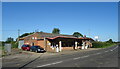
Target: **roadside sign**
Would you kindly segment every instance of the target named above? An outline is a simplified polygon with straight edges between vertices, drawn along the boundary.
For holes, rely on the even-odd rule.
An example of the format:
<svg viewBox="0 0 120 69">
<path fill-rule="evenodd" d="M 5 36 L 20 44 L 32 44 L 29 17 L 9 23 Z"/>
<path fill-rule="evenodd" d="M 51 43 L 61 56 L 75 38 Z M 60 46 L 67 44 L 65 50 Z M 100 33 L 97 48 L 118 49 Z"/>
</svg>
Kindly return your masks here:
<svg viewBox="0 0 120 69">
<path fill-rule="evenodd" d="M 5 43 L 5 47 L 4 45 L 5 50 L 7 53 L 11 53 L 11 44 L 9 43 Z"/>
</svg>

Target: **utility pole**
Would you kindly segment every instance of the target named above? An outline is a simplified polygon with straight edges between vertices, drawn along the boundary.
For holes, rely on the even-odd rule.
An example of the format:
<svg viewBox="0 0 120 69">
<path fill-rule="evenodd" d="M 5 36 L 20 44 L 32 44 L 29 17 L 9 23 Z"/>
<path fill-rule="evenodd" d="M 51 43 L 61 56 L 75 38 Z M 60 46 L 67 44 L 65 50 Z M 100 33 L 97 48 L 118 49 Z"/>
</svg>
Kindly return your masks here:
<svg viewBox="0 0 120 69">
<path fill-rule="evenodd" d="M 20 30 L 20 29 L 18 29 L 18 40 L 19 42 Z"/>
</svg>

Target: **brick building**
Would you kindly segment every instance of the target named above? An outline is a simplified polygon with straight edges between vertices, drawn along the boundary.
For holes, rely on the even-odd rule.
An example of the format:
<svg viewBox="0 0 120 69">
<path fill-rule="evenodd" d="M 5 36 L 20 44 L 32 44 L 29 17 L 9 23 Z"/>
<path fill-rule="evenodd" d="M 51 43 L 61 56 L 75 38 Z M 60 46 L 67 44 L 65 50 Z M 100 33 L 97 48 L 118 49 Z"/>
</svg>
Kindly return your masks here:
<svg viewBox="0 0 120 69">
<path fill-rule="evenodd" d="M 77 49 L 81 47 L 82 45 L 82 40 L 93 40 L 91 38 L 83 37 L 78 38 L 73 36 L 74 35 L 68 35 L 56 34 L 41 32 L 38 32 L 34 33 L 30 35 L 23 37 L 19 39 L 19 47 L 20 49 L 23 44 L 28 44 L 32 46 L 32 45 L 36 45 L 40 46 L 46 50 L 46 51 L 55 52 L 57 51 L 55 50 L 59 51 L 66 50 Z"/>
</svg>

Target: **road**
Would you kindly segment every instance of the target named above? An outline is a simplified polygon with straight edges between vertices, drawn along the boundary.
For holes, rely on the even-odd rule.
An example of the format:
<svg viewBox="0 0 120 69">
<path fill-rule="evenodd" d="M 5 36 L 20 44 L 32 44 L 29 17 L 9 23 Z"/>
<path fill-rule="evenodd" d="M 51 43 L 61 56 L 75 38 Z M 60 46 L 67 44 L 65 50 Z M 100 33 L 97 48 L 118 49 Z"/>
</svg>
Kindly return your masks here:
<svg viewBox="0 0 120 69">
<path fill-rule="evenodd" d="M 33 68 L 31 69 L 35 68 L 48 67 L 118 67 L 118 46 L 114 46 L 112 47 L 111 47 L 103 49 L 88 51 L 83 52 L 79 51 L 77 51 L 74 53 L 68 54 L 54 55 L 49 57 L 49 56 L 42 58 L 41 59 L 41 55 L 39 56 L 35 59 L 34 60 L 22 65 L 23 66 L 20 66 L 21 69 L 24 68 L 22 69 L 27 68 Z M 7 66 L 3 63 L 3 67 L 6 67 L 10 65 L 7 64 Z M 12 66 L 12 63 L 11 64 Z"/>
</svg>

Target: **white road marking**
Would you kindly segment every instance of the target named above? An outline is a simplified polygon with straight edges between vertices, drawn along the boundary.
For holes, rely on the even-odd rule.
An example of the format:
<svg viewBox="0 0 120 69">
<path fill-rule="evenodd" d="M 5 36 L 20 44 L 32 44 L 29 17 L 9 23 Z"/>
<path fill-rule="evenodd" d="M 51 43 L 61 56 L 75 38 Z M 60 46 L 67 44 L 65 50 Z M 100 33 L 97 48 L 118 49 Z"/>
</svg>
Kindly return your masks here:
<svg viewBox="0 0 120 69">
<path fill-rule="evenodd" d="M 104 51 L 106 52 L 113 51 L 119 47 L 117 45 L 116 47 L 110 50 Z"/>
<path fill-rule="evenodd" d="M 86 56 L 74 58 L 72 59 L 74 60 L 82 58 L 88 57 L 89 55 Z M 102 53 L 97 53 L 95 54 L 91 54 L 94 55 L 98 55 Z M 111 50 L 110 51 L 111 51 L 115 50 L 118 46 L 116 47 Z M 105 52 L 109 52 L 109 51 L 105 51 Z"/>
<path fill-rule="evenodd" d="M 64 61 L 60 61 L 58 62 L 52 63 L 39 66 L 36 67 L 43 67 L 52 65 L 62 63 Z"/>
<path fill-rule="evenodd" d="M 58 61 L 60 62 L 51 63 L 54 64 L 56 64 L 64 62 L 62 61 Z"/>
<path fill-rule="evenodd" d="M 100 53 L 91 54 L 94 55 L 98 55 L 103 53 L 98 52 Z"/>
<path fill-rule="evenodd" d="M 39 66 L 36 67 L 43 67 L 53 65 L 58 64 L 63 62 L 64 61 L 60 61 L 58 62 L 52 63 Z M 74 58 L 72 59 L 75 60 L 77 59 L 89 57 L 91 55 L 87 55 L 85 56 Z M 115 50 L 118 46 L 110 50 L 111 51 Z M 93 55 L 97 55 L 102 53 L 95 53 L 97 54 L 93 54 Z M 110 52 L 108 51 L 103 51 L 106 52 Z M 53 55 L 52 53 L 51 55 Z M 0 57 L 0 59 L 1 59 L 1 58 Z"/>
<path fill-rule="evenodd" d="M 107 51 L 106 51 L 104 52 L 109 52 Z"/>
<path fill-rule="evenodd" d="M 117 45 L 116 47 L 110 50 L 111 51 L 113 51 L 119 47 Z"/>
<path fill-rule="evenodd" d="M 102 53 L 96 53 L 97 55 Z"/>
<path fill-rule="evenodd" d="M 53 64 L 44 64 L 46 65 L 36 66 L 39 67 L 43 67 L 48 66 Z"/>
<path fill-rule="evenodd" d="M 86 55 L 86 56 L 74 58 L 72 59 L 74 60 L 82 58 L 89 57 L 89 55 Z"/>
<path fill-rule="evenodd" d="M 118 48 L 118 46 L 116 46 L 116 47 L 110 50 L 111 51 L 112 51 Z"/>
<path fill-rule="evenodd" d="M 112 50 L 111 50 L 109 51 L 114 51 Z"/>
<path fill-rule="evenodd" d="M 74 60 L 79 59 L 81 58 L 79 57 L 75 58 L 73 58 Z"/>
<path fill-rule="evenodd" d="M 89 55 L 85 55 L 87 56 L 80 57 L 82 58 L 89 57 Z"/>
</svg>

